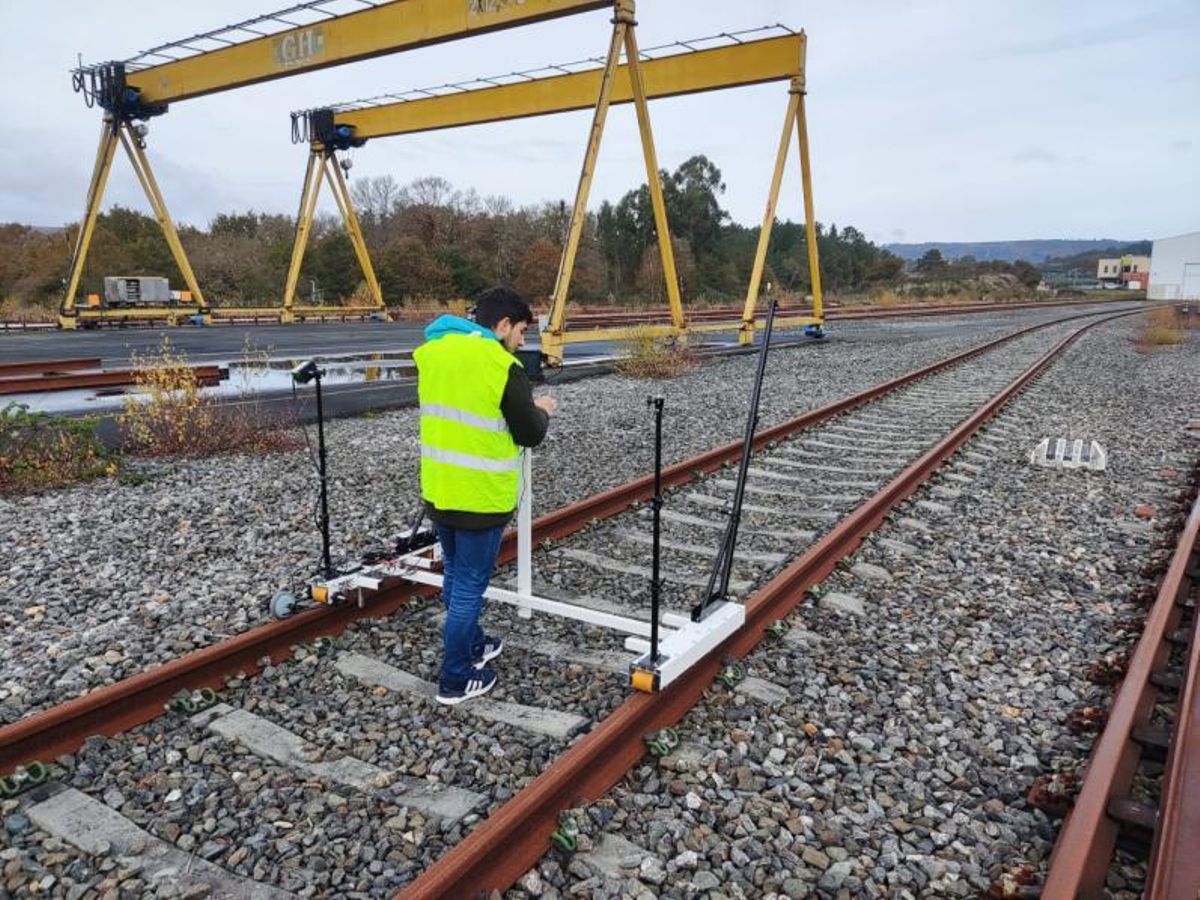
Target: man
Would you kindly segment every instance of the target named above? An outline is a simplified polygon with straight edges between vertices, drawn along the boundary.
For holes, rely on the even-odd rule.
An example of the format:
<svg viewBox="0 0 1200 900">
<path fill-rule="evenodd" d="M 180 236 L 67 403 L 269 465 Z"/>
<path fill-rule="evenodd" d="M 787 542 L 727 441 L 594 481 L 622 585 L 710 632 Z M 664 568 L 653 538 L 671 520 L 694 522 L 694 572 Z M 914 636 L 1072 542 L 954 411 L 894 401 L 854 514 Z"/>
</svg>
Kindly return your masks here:
<svg viewBox="0 0 1200 900">
<path fill-rule="evenodd" d="M 514 291 L 496 286 L 477 296 L 474 321 L 444 314 L 425 329 L 426 342 L 414 352 L 420 401 L 421 487 L 427 516 L 435 523 L 444 558 L 443 598 L 447 611 L 437 702 L 452 705 L 487 692 L 496 684 L 497 674 L 485 664 L 501 653 L 502 639 L 485 635 L 478 623 L 485 591 L 496 560 L 502 534 L 518 505 L 521 447 L 536 447 L 544 437 L 556 403 L 551 397 L 533 399 L 531 383 L 513 353 L 523 344 L 526 328 L 534 321 L 529 305 Z"/>
</svg>

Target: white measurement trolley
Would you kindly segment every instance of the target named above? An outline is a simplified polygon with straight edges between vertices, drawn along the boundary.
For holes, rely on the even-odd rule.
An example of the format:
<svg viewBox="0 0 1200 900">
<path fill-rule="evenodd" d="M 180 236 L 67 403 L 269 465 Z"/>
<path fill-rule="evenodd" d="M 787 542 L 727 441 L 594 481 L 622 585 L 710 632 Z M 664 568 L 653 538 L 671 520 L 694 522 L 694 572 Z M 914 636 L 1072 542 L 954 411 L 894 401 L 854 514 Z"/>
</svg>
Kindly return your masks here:
<svg viewBox="0 0 1200 900">
<path fill-rule="evenodd" d="M 740 602 L 722 601 L 710 604 L 700 620 L 670 612 L 660 612 L 658 632 L 660 636 L 655 659 L 651 645 L 652 622 L 646 619 L 604 612 L 571 602 L 540 597 L 533 593 L 531 451 L 523 452 L 520 499 L 517 518 L 518 549 L 516 591 L 490 586 L 483 595 L 486 599 L 515 606 L 520 617 L 529 618 L 536 612 L 573 620 L 626 634 L 625 648 L 639 655 L 630 662 L 631 686 L 648 693 L 663 689 L 745 624 L 745 608 Z M 440 588 L 443 584 L 441 546 L 435 542 L 416 551 L 372 563 L 331 578 L 312 581 L 308 594 L 315 602 L 327 604 L 354 602 L 364 606 L 372 593 L 395 586 L 398 580 Z M 272 605 L 281 615 L 289 614 L 286 609 Z M 410 537 L 406 532 L 399 540 Z"/>
</svg>

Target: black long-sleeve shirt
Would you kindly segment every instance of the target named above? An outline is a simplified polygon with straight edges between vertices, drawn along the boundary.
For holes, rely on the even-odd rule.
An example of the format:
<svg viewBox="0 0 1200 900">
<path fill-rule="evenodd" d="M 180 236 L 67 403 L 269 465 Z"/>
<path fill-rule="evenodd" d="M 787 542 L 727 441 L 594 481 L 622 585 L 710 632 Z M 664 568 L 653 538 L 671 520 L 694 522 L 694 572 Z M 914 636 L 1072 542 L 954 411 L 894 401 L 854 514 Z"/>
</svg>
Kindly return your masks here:
<svg viewBox="0 0 1200 900">
<path fill-rule="evenodd" d="M 540 445 L 548 429 L 550 415 L 533 403 L 532 385 L 522 365 L 514 361 L 508 372 L 507 380 L 500 404 L 501 411 L 514 441 L 518 446 L 531 448 Z M 506 525 L 513 515 L 516 509 L 501 513 L 482 513 L 452 510 L 437 510 L 426 500 L 425 507 L 427 516 L 437 525 L 475 530 Z"/>
<path fill-rule="evenodd" d="M 548 429 L 550 417 L 546 412 L 535 405 L 532 394 L 532 385 L 522 365 L 515 361 L 509 369 L 505 388 L 501 400 L 501 411 L 515 443 L 523 447 L 533 448 L 541 443 Z"/>
</svg>

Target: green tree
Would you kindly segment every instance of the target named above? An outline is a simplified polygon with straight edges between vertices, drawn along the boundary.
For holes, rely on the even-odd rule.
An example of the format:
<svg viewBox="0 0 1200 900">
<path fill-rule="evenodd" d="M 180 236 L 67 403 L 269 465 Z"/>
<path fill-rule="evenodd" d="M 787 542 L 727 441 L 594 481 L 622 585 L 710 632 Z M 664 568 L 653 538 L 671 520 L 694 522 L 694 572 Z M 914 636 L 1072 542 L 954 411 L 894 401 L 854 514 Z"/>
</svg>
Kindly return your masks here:
<svg viewBox="0 0 1200 900">
<path fill-rule="evenodd" d="M 1042 273 L 1037 267 L 1025 260 L 1017 260 L 1012 265 L 1013 274 L 1017 277 L 1021 284 L 1027 288 L 1036 288 L 1042 279 Z"/>
<path fill-rule="evenodd" d="M 391 240 L 377 256 L 376 269 L 383 295 L 386 302 L 402 302 L 420 298 L 443 299 L 452 299 L 455 291 L 450 272 L 446 266 L 436 259 L 419 239 L 409 236 L 400 236 Z"/>
<path fill-rule="evenodd" d="M 308 279 L 314 280 L 322 302 L 328 304 L 336 304 L 353 294 L 363 276 L 349 239 L 341 230 L 331 230 L 314 241 L 307 252 L 299 291 L 302 296 L 308 292 L 304 289 L 311 286 Z"/>
<path fill-rule="evenodd" d="M 922 255 L 915 265 L 915 270 L 920 273 L 931 276 L 945 274 L 949 266 L 938 249 L 934 248 Z"/>
<path fill-rule="evenodd" d="M 440 248 L 434 251 L 434 258 L 448 270 L 452 285 L 458 297 L 470 298 L 489 286 L 490 282 L 484 275 L 477 263 L 453 246 Z"/>
</svg>

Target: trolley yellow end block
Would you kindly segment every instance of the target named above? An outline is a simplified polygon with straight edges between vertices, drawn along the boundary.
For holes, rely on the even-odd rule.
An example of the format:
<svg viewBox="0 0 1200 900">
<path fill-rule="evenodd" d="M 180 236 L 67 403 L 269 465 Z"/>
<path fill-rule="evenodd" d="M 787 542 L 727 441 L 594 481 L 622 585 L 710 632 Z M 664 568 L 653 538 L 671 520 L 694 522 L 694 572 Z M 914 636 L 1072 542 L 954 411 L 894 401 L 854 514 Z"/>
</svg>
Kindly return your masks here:
<svg viewBox="0 0 1200 900">
<path fill-rule="evenodd" d="M 651 671 L 642 668 L 634 667 L 631 672 L 631 687 L 636 690 L 647 693 L 656 693 L 659 689 L 659 677 L 657 672 Z"/>
</svg>

